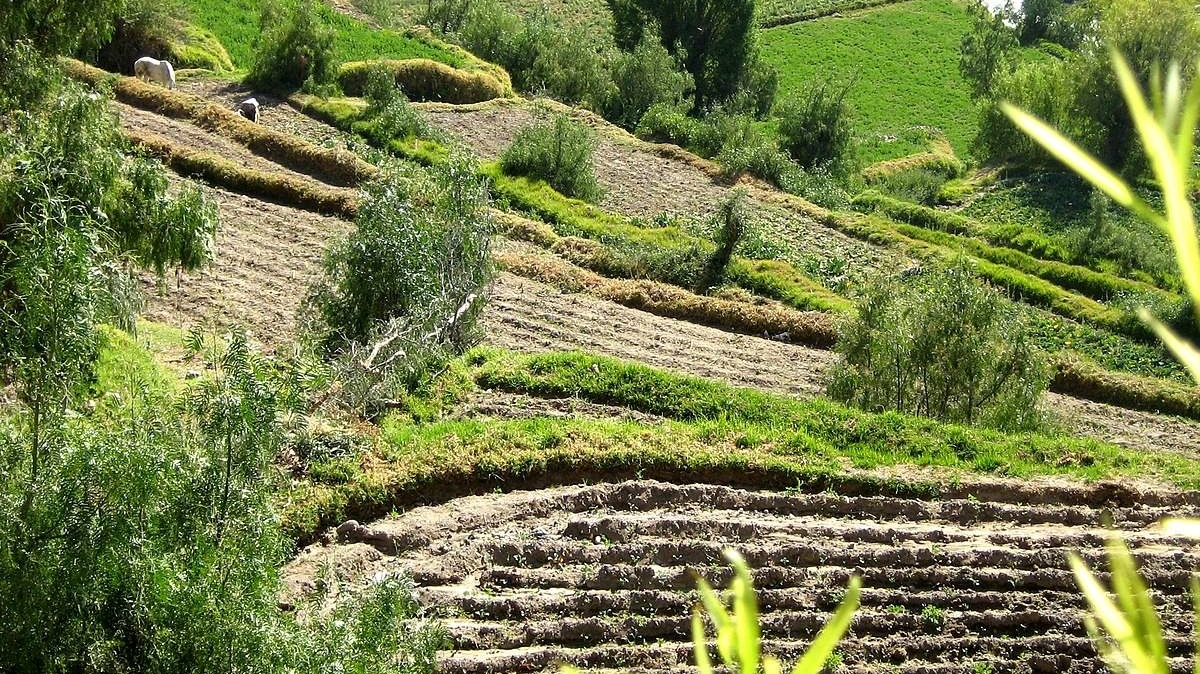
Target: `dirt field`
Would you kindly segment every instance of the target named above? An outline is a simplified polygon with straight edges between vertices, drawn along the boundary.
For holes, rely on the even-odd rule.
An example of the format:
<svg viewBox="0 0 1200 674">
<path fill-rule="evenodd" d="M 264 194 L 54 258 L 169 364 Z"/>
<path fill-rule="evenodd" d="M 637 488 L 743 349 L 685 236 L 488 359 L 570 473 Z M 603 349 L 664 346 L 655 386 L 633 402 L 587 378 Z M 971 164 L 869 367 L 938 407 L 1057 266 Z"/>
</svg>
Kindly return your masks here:
<svg viewBox="0 0 1200 674">
<path fill-rule="evenodd" d="M 334 237 L 348 233 L 352 226 L 348 222 L 258 200 L 215 188 L 208 189 L 219 205 L 221 224 L 216 243 L 217 259 L 213 266 L 203 271 L 167 279 L 160 288 L 151 275 L 143 278 L 148 302 L 144 315 L 150 319 L 181 327 L 208 324 L 224 327 L 238 325 L 248 330 L 255 341 L 269 350 L 286 344 L 295 337 L 297 308 L 310 282 L 319 275 L 325 248 Z"/>
<path fill-rule="evenodd" d="M 789 394 L 810 395 L 820 391 L 822 375 L 832 361 L 832 353 L 727 332 L 648 314 L 582 295 L 565 295 L 549 287 L 503 274 L 495 286 L 492 305 L 484 315 L 489 343 L 521 351 L 581 349 L 689 374 Z M 206 322 L 247 327 L 259 343 L 269 350 L 286 344 L 295 337 L 296 311 L 310 281 L 319 273 L 323 251 L 333 237 L 350 230 L 350 223 L 216 189 L 223 225 L 217 241 L 218 261 L 211 269 L 157 284 L 147 277 L 145 283 L 151 297 L 146 315 L 153 319 L 184 327 Z M 1051 394 L 1046 401 L 1050 408 L 1083 433 L 1125 446 L 1200 455 L 1200 424 Z M 222 154 L 262 170 L 287 170 L 196 126 L 117 104 L 123 124 L 156 132 L 176 142 Z M 267 103 L 262 122 L 316 141 L 322 137 L 331 145 L 344 136 L 276 101 Z M 248 91 L 220 83 L 198 81 L 188 84 L 191 91 L 225 103 L 241 99 Z M 681 162 L 671 162 L 682 171 L 692 171 L 690 180 L 712 182 L 700 171 Z M 823 239 L 799 239 L 819 248 L 830 243 Z M 612 144 L 618 151 L 629 152 L 629 147 Z"/>
<path fill-rule="evenodd" d="M 720 551 L 729 545 L 740 550 L 751 565 L 760 594 L 767 651 L 794 659 L 836 606 L 850 573 L 864 577 L 863 601 L 848 638 L 840 645 L 841 672 L 969 673 L 976 672 L 1101 672 L 1080 620 L 1081 601 L 1065 562 L 1065 552 L 1079 549 L 1093 566 L 1101 561 L 1102 519 L 1107 513 L 1138 554 L 1162 612 L 1176 666 L 1186 670 L 1190 627 L 1189 572 L 1200 560 L 1196 546 L 1146 530 L 1164 514 L 1198 511 L 1167 494 L 1164 505 L 1123 506 L 1107 502 L 1105 488 L 1069 488 L 1033 483 L 1015 487 L 1001 483 L 964 484 L 946 501 L 922 501 L 860 495 L 760 492 L 725 487 L 640 481 L 466 497 L 362 526 L 352 522 L 339 527 L 340 543 L 309 547 L 284 570 L 293 593 L 308 589 L 320 564 L 327 563 L 353 587 L 381 571 L 405 570 L 416 580 L 420 601 L 446 625 L 455 645 L 440 654 L 440 671 L 446 674 L 481 674 L 553 670 L 560 660 L 594 670 L 673 671 L 690 663 L 689 622 L 696 574 L 721 583 L 727 575 Z"/>
<path fill-rule="evenodd" d="M 831 352 L 741 335 L 652 315 L 584 295 L 566 294 L 532 281 L 504 274 L 494 288 L 491 305 L 484 316 L 490 343 L 521 352 L 581 350 L 647 364 L 678 372 L 786 394 L 811 395 L 821 391 L 824 374 L 836 356 Z M 1046 396 L 1046 407 L 1065 424 L 1083 434 L 1125 446 L 1200 456 L 1200 424 L 1185 420 L 1126 409 L 1051 393 Z"/>
</svg>

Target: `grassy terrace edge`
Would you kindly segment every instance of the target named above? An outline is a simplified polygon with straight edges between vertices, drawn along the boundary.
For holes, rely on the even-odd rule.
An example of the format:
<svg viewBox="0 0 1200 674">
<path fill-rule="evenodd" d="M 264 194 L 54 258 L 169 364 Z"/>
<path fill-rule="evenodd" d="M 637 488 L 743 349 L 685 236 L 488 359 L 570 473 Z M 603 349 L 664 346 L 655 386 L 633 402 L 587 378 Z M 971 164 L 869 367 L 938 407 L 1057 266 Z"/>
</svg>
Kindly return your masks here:
<svg viewBox="0 0 1200 674">
<path fill-rule="evenodd" d="M 1094 440 L 1029 434 L 1012 435 L 939 423 L 896 413 L 869 414 L 819 398 L 798 400 L 582 353 L 525 356 L 479 348 L 456 362 L 423 399 L 409 402 L 410 413 L 385 418 L 373 451 L 334 482 L 298 484 L 288 496 L 284 511 L 285 529 L 302 542 L 324 527 L 352 518 L 364 519 L 386 515 L 391 509 L 472 492 L 589 480 L 617 480 L 640 477 L 670 481 L 699 480 L 723 484 L 880 494 L 918 498 L 937 497 L 957 474 L 1014 477 L 1057 476 L 1089 481 L 1134 477 L 1189 489 L 1200 487 L 1200 460 L 1125 449 Z M 644 423 L 583 419 L 539 418 L 519 420 L 442 420 L 440 405 L 480 388 L 549 397 L 570 397 L 644 412 L 662 419 Z M 946 471 L 945 483 L 865 476 L 865 470 L 916 465 Z"/>
</svg>

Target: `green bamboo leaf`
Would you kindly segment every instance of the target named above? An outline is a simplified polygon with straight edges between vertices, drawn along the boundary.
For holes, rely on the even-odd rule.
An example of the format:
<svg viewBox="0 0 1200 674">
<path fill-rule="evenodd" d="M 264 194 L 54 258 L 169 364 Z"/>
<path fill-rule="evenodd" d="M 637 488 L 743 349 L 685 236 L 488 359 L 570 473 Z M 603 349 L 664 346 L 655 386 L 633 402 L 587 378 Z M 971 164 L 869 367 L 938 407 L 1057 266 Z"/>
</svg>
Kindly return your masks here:
<svg viewBox="0 0 1200 674">
<path fill-rule="evenodd" d="M 1087 600 L 1095 618 L 1119 649 L 1123 657 L 1127 659 L 1134 671 L 1149 674 L 1159 671 L 1141 645 L 1129 620 L 1113 602 L 1094 575 L 1078 555 L 1071 553 L 1068 558 L 1078 585 Z M 1102 638 L 1098 643 L 1104 643 Z"/>
<path fill-rule="evenodd" d="M 780 661 L 776 658 L 772 656 L 765 656 L 763 659 L 763 674 L 782 674 L 782 666 Z"/>
<path fill-rule="evenodd" d="M 1173 354 L 1185 366 L 1196 381 L 1200 383 L 1200 351 L 1190 343 L 1180 337 L 1150 314 L 1146 309 L 1140 309 L 1139 315 L 1143 321 L 1147 323 Z"/>
<path fill-rule="evenodd" d="M 1123 612 L 1131 622 L 1134 630 L 1134 636 L 1139 640 L 1141 647 L 1155 664 L 1159 665 L 1159 672 L 1166 674 L 1166 649 L 1156 610 L 1149 598 L 1149 593 L 1137 570 L 1135 560 L 1125 544 L 1114 535 L 1109 538 L 1107 545 L 1113 589 Z"/>
<path fill-rule="evenodd" d="M 713 668 L 709 654 L 702 616 L 698 609 L 694 609 L 691 624 L 691 628 L 694 652 L 696 664 L 699 674 L 713 674 Z"/>
<path fill-rule="evenodd" d="M 748 567 L 741 555 L 730 548 L 724 553 L 734 569 L 733 592 L 733 606 L 735 614 L 736 646 L 740 668 L 745 674 L 758 674 L 759 660 L 761 654 L 760 633 L 757 604 Z"/>
<path fill-rule="evenodd" d="M 1020 128 L 1049 151 L 1061 161 L 1102 190 L 1118 203 L 1130 208 L 1138 199 L 1125 182 L 1111 172 L 1100 162 L 1039 119 L 1004 101 L 1001 105 L 1002 111 Z"/>
<path fill-rule="evenodd" d="M 1175 131 L 1176 135 L 1176 157 L 1179 163 L 1178 170 L 1187 175 L 1191 173 L 1195 138 L 1194 131 L 1200 123 L 1200 77 L 1193 81 L 1185 102 L 1183 103 L 1179 121 Z"/>
<path fill-rule="evenodd" d="M 793 668 L 791 674 L 819 674 L 828 658 L 850 626 L 859 603 L 862 583 L 861 577 L 853 576 L 850 581 L 845 596 L 834 614 L 810 645 L 804 655 Z"/>
<path fill-rule="evenodd" d="M 698 591 L 706 612 L 714 624 L 715 632 L 715 639 L 719 654 L 725 664 L 731 665 L 735 654 L 734 647 L 735 632 L 733 628 L 731 619 L 722 602 L 710 585 L 702 577 L 698 582 Z"/>
<path fill-rule="evenodd" d="M 1133 120 L 1162 191 L 1166 209 L 1166 229 L 1175 246 L 1180 272 L 1193 298 L 1200 298 L 1200 244 L 1197 240 L 1193 213 L 1188 192 L 1189 172 L 1180 171 L 1180 162 L 1175 155 L 1175 148 L 1164 130 L 1147 106 L 1141 87 L 1126 60 L 1117 52 L 1112 53 L 1113 66 Z"/>
</svg>

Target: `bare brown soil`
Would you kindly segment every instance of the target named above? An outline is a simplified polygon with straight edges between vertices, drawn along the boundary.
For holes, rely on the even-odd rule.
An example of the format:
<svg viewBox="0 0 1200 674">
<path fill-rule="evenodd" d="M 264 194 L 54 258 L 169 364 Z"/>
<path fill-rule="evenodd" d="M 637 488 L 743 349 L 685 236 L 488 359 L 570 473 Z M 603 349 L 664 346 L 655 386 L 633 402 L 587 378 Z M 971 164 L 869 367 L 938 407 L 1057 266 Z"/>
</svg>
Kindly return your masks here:
<svg viewBox="0 0 1200 674">
<path fill-rule="evenodd" d="M 196 273 L 186 273 L 158 284 L 152 276 L 143 277 L 149 303 L 144 313 L 150 319 L 185 328 L 199 324 L 223 327 L 240 326 L 248 330 L 255 341 L 269 349 L 288 344 L 295 336 L 298 306 L 310 282 L 319 275 L 325 248 L 334 237 L 347 233 L 352 225 L 344 221 L 254 199 L 215 188 L 208 188 L 220 208 L 221 227 L 216 240 L 217 259 L 210 268 Z"/>
<path fill-rule="evenodd" d="M 523 352 L 581 350 L 642 363 L 668 370 L 791 395 L 811 395 L 821 392 L 823 377 L 836 358 L 832 352 L 741 335 L 671 319 L 654 316 L 585 295 L 565 294 L 548 286 L 505 274 L 494 287 L 492 303 L 484 318 L 491 344 Z M 1051 393 L 1046 396 L 1046 406 L 1064 425 L 1084 435 L 1130 447 L 1200 456 L 1200 424 L 1182 419 L 1131 410 Z"/>
<path fill-rule="evenodd" d="M 351 137 L 336 129 L 296 110 L 285 101 L 240 84 L 216 80 L 199 78 L 179 81 L 180 90 L 223 104 L 232 109 L 241 101 L 254 96 L 260 103 L 260 112 L 258 123 L 271 129 L 296 136 L 320 146 L 346 149 L 352 142 Z"/>
<path fill-rule="evenodd" d="M 329 563 L 349 594 L 379 572 L 403 570 L 414 578 L 421 603 L 443 620 L 455 644 L 440 655 L 440 671 L 449 674 L 550 671 L 563 661 L 590 669 L 669 671 L 690 664 L 689 622 L 696 574 L 722 584 L 729 576 L 720 551 L 733 546 L 748 559 L 760 594 L 766 651 L 795 659 L 835 607 L 851 573 L 864 576 L 863 602 L 848 636 L 839 647 L 845 672 L 970 672 L 985 664 L 996 672 L 1103 672 L 1080 621 L 1082 602 L 1066 565 L 1065 552 L 1078 550 L 1093 567 L 1102 562 L 1103 520 L 1107 515 L 1138 556 L 1163 616 L 1172 656 L 1182 668 L 1190 651 L 1190 603 L 1186 584 L 1200 557 L 1196 544 L 1155 533 L 1149 526 L 1164 515 L 1195 514 L 1195 506 L 1120 506 L 1105 500 L 1103 488 L 1048 489 L 1030 498 L 1031 484 L 1010 492 L 1004 483 L 963 484 L 958 498 L 924 501 L 871 496 L 751 491 L 727 487 L 638 481 L 466 497 L 363 525 L 352 521 L 339 526 L 337 537 L 304 550 L 284 571 L 291 593 L 305 593 L 321 564 Z"/>
</svg>

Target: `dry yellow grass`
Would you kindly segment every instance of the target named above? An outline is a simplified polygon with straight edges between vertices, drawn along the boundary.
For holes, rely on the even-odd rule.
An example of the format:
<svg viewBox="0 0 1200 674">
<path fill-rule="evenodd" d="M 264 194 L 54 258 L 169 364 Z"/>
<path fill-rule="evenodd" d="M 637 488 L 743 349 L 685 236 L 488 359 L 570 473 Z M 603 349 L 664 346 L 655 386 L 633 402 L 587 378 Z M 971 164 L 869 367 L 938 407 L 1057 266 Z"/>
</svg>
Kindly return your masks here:
<svg viewBox="0 0 1200 674">
<path fill-rule="evenodd" d="M 446 64 L 426 59 L 358 61 L 344 64 L 338 73 L 338 83 L 348 96 L 361 96 L 370 70 L 377 67 L 386 69 L 410 99 L 418 101 L 432 101 L 456 104 L 469 104 L 482 102 L 511 95 L 511 88 L 488 72 L 457 69 Z"/>
<path fill-rule="evenodd" d="M 246 120 L 232 110 L 207 101 L 201 97 L 147 83 L 132 77 L 119 76 L 75 60 L 67 60 L 65 64 L 68 75 L 93 85 L 109 82 L 117 99 L 124 103 L 170 117 L 190 121 L 201 127 L 243 145 L 256 154 L 294 170 L 310 174 L 334 185 L 353 186 L 376 176 L 379 171 L 352 152 L 320 147 L 301 139 Z"/>
<path fill-rule="evenodd" d="M 211 183 L 237 192 L 320 213 L 353 219 L 357 213 L 358 201 L 356 192 L 349 189 L 318 187 L 288 176 L 251 169 L 210 153 L 202 152 L 183 147 L 159 135 L 126 129 L 123 134 L 136 146 L 160 158 L 178 173 L 201 178 Z"/>
</svg>

